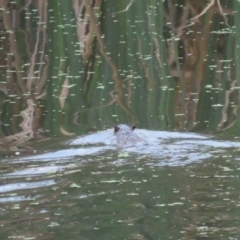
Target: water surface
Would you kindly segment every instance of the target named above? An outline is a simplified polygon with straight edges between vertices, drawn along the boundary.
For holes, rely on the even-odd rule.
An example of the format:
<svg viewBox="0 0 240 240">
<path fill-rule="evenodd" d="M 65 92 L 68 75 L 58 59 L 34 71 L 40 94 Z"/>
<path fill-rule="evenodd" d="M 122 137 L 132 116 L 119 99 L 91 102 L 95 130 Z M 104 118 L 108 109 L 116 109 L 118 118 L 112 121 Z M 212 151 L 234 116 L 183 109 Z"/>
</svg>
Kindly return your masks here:
<svg viewBox="0 0 240 240">
<path fill-rule="evenodd" d="M 17 236 L 21 239 L 83 239 L 212 239 L 239 239 L 239 210 L 240 206 L 239 193 L 239 177 L 240 165 L 239 156 L 240 143 L 232 141 L 222 141 L 213 136 L 187 133 L 136 130 L 137 134 L 148 137 L 149 144 L 127 148 L 120 148 L 115 144 L 111 129 L 91 134 L 68 141 L 69 148 L 30 156 L 19 156 L 1 160 L 2 169 L 1 173 L 0 202 L 2 218 L 0 231 L 4 239 Z"/>
<path fill-rule="evenodd" d="M 0 224 L 0 239 L 35 239 L 87 239 L 127 239 L 131 240 L 182 239 L 240 239 L 239 160 L 240 113 L 239 108 L 240 68 L 240 2 L 221 0 L 211 1 L 183 0 L 179 1 L 167 0 L 142 1 L 80 0 L 46 0 L 28 1 L 0 0 Z M 137 126 L 136 132 L 145 142 L 126 148 L 117 146 L 113 133 L 113 126 L 118 123 L 133 124 Z"/>
</svg>

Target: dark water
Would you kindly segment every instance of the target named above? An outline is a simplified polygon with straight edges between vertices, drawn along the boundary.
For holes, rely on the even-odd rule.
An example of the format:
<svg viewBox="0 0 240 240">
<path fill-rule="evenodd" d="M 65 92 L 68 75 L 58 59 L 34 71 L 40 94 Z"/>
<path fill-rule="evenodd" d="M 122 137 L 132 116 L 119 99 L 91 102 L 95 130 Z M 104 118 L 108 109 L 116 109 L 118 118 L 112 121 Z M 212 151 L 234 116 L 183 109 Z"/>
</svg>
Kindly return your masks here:
<svg viewBox="0 0 240 240">
<path fill-rule="evenodd" d="M 25 156 L 13 157 L 1 161 L 2 168 L 1 173 L 0 202 L 2 219 L 0 228 L 2 239 L 14 238 L 25 239 L 236 239 L 240 238 L 239 223 L 239 212 L 240 206 L 239 193 L 240 187 L 239 183 L 240 161 L 239 156 L 240 142 L 222 141 L 212 137 L 188 133 L 166 132 L 158 132 L 142 130 L 136 130 L 139 135 L 148 137 L 149 144 L 122 149 L 109 142 L 115 142 L 111 137 L 112 131 L 106 130 L 101 132 L 76 139 L 67 144 L 75 145 L 62 150 Z M 154 138 L 155 146 L 152 141 Z"/>
<path fill-rule="evenodd" d="M 19 239 L 23 240 L 40 239 L 126 239 L 134 240 L 177 239 L 226 239 L 233 240 L 240 239 L 239 151 L 240 123 L 239 107 L 240 65 L 240 13 L 240 3 L 236 1 L 157 0 L 151 1 L 71 0 L 38 0 L 34 1 L 12 0 L 0 0 L 0 239 Z M 126 148 L 117 147 L 112 127 L 118 123 L 136 124 L 136 132 L 145 142 Z"/>
</svg>

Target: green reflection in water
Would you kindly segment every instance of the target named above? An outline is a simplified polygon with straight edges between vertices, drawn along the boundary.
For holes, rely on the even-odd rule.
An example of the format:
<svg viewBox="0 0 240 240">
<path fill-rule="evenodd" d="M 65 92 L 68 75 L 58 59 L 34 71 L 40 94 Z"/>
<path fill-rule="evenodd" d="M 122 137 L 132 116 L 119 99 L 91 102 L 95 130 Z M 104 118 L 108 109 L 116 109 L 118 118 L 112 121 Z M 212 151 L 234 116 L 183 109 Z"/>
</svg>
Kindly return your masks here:
<svg viewBox="0 0 240 240">
<path fill-rule="evenodd" d="M 238 128 L 238 51 L 237 47 L 239 22 L 237 12 L 239 4 L 221 0 L 221 5 L 202 2 L 181 1 L 177 4 L 172 1 L 155 0 L 138 2 L 134 1 L 62 1 L 41 2 L 36 3 L 20 1 L 3 1 L 0 6 L 3 12 L 0 28 L 2 37 L 1 42 L 1 90 L 5 95 L 14 98 L 12 103 L 5 99 L 2 114 L 3 144 L 11 142 L 14 148 L 32 139 L 59 136 L 70 136 L 82 134 L 94 129 L 101 129 L 117 123 L 135 123 L 139 128 L 158 129 L 166 129 L 182 131 L 220 131 L 229 136 L 237 136 Z"/>
</svg>

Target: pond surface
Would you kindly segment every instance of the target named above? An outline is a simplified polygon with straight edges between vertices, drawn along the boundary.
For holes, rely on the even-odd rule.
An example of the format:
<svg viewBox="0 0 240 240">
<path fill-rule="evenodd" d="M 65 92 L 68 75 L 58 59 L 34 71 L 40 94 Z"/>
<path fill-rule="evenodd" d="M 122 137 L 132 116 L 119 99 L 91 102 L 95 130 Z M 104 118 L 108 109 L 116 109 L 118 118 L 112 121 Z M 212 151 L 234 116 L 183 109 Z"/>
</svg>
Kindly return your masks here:
<svg viewBox="0 0 240 240">
<path fill-rule="evenodd" d="M 240 219 L 240 187 L 239 183 L 240 165 L 239 153 L 240 149 L 240 143 L 232 141 L 220 140 L 213 136 L 187 133 L 156 131 L 151 131 L 140 129 L 135 130 L 137 134 L 147 140 L 147 144 L 125 148 L 120 148 L 116 143 L 112 128 L 63 142 L 64 149 L 24 156 L 23 153 L 15 152 L 21 156 L 13 156 L 1 160 L 0 195 L 1 223 L 0 228 L 2 239 L 16 238 L 21 239 L 239 239 L 240 235 L 239 225 Z M 45 146 L 51 146 L 51 140 L 49 142 Z"/>
<path fill-rule="evenodd" d="M 29 240 L 36 239 L 67 240 L 92 240 L 99 239 L 106 240 L 207 239 L 240 240 L 240 183 L 239 179 L 240 165 L 240 113 L 239 109 L 240 67 L 240 2 L 225 0 L 198 1 L 194 0 L 163 0 L 145 1 L 123 0 L 119 1 L 105 0 L 0 0 L 0 236 L 1 240 L 10 239 Z M 136 133 L 142 141 L 127 147 L 119 146 L 113 133 L 113 126 L 120 123 L 137 125 Z"/>
</svg>

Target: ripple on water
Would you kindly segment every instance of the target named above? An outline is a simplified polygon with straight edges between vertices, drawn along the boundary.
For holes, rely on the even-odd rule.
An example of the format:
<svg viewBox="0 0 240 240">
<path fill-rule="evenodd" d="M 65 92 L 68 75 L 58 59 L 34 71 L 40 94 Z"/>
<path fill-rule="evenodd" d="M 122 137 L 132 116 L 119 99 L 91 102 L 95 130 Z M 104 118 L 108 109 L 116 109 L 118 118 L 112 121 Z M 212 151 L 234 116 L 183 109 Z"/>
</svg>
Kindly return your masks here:
<svg viewBox="0 0 240 240">
<path fill-rule="evenodd" d="M 138 129 L 135 130 L 137 135 L 144 140 L 134 146 L 122 148 L 117 145 L 115 136 L 113 134 L 112 129 L 101 131 L 74 139 L 66 143 L 72 148 L 26 157 L 20 157 L 10 160 L 13 162 L 36 161 L 40 160 L 50 162 L 58 161 L 59 162 L 69 162 L 69 159 L 73 159 L 76 157 L 84 157 L 97 155 L 107 153 L 110 151 L 121 151 L 139 155 L 147 155 L 149 160 L 148 164 L 153 164 L 157 166 L 182 166 L 194 162 L 198 162 L 212 157 L 219 153 L 222 154 L 228 148 L 240 148 L 240 143 L 231 141 L 222 141 L 216 140 L 211 137 L 193 133 L 184 133 L 160 131 L 153 131 Z"/>
</svg>

